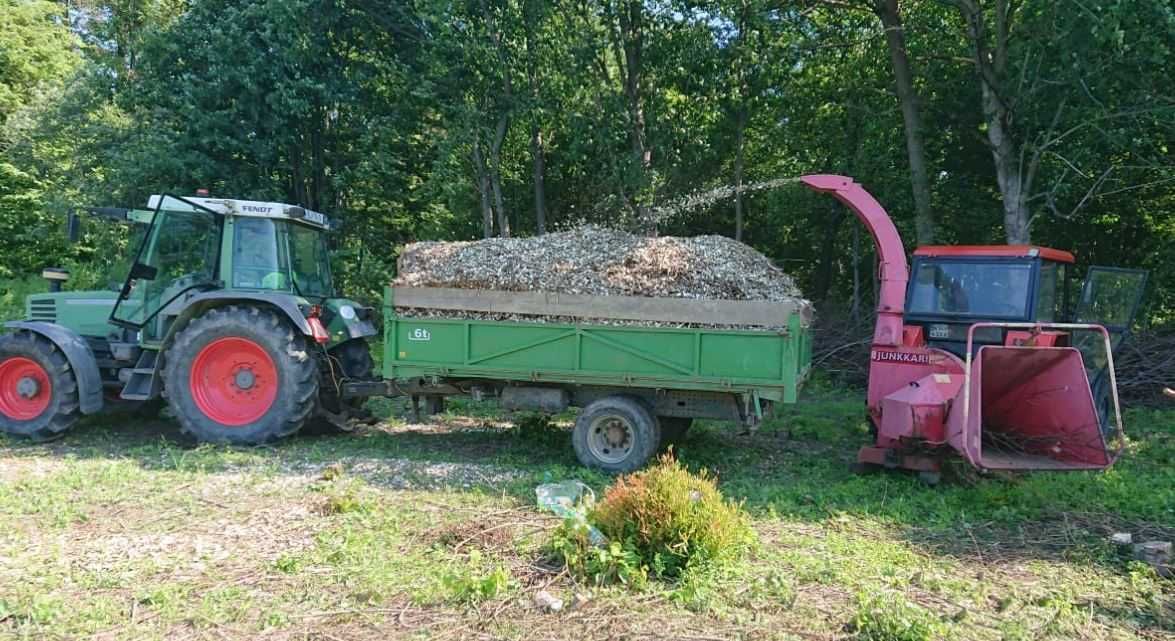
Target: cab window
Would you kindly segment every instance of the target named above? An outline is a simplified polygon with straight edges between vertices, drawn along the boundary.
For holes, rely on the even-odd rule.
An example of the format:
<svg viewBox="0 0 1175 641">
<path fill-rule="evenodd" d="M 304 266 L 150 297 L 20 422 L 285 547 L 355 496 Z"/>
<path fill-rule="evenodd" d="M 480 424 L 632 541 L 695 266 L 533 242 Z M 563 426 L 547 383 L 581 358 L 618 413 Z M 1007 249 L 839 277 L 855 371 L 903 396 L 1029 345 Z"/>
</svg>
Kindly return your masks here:
<svg viewBox="0 0 1175 641">
<path fill-rule="evenodd" d="M 235 220 L 234 227 L 233 286 L 243 288 L 289 290 L 289 281 L 285 271 L 287 262 L 284 249 L 278 241 L 277 227 L 279 223 L 269 219 L 240 217 Z"/>
<path fill-rule="evenodd" d="M 1065 319 L 1064 304 L 1065 269 L 1063 264 L 1043 260 L 1040 268 L 1034 319 L 1041 322 L 1056 322 Z"/>
<path fill-rule="evenodd" d="M 333 295 L 333 283 L 331 277 L 328 254 L 324 236 L 321 231 L 298 224 L 289 224 L 289 249 L 293 279 L 296 291 L 303 295 L 329 297 Z"/>
</svg>

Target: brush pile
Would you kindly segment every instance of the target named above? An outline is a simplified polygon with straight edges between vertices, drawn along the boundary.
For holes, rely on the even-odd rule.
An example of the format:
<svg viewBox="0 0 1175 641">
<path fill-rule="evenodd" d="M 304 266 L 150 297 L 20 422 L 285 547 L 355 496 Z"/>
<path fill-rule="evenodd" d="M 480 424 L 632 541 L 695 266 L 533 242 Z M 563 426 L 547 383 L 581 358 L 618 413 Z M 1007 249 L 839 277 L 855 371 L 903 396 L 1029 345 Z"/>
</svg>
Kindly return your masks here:
<svg viewBox="0 0 1175 641">
<path fill-rule="evenodd" d="M 795 301 L 803 296 L 791 277 L 754 249 L 728 238 L 716 236 L 650 238 L 595 226 L 587 226 L 530 238 L 495 238 L 470 242 L 421 242 L 408 245 L 399 258 L 396 286 L 456 288 L 524 292 L 543 291 L 582 295 L 608 295 L 719 300 Z M 507 316 L 401 309 L 396 312 L 404 316 L 455 317 L 516 320 Z M 525 319 L 564 323 L 567 319 L 546 317 Z"/>
</svg>

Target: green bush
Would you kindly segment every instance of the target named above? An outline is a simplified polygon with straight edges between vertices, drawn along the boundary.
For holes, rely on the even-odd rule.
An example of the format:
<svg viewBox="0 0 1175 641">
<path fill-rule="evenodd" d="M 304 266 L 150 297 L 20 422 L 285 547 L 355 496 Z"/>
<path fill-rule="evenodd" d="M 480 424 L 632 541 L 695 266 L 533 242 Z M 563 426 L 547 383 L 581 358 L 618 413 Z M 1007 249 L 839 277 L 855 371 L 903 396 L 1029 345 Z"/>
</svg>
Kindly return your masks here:
<svg viewBox="0 0 1175 641">
<path fill-rule="evenodd" d="M 26 277 L 17 279 L 0 279 L 0 320 L 17 320 L 25 317 L 25 297 L 30 294 L 43 292 L 47 290 L 43 280 L 38 277 Z"/>
<path fill-rule="evenodd" d="M 705 472 L 691 473 L 669 455 L 664 455 L 657 464 L 643 471 L 620 477 L 606 491 L 602 500 L 589 511 L 588 519 L 609 541 L 603 546 L 591 546 L 586 525 L 570 522 L 556 534 L 554 548 L 572 571 L 600 583 L 618 582 L 639 584 L 646 575 L 675 579 L 688 569 L 732 560 L 741 556 L 754 540 L 748 517 L 739 504 L 725 500 L 717 488 L 715 479 Z"/>
</svg>

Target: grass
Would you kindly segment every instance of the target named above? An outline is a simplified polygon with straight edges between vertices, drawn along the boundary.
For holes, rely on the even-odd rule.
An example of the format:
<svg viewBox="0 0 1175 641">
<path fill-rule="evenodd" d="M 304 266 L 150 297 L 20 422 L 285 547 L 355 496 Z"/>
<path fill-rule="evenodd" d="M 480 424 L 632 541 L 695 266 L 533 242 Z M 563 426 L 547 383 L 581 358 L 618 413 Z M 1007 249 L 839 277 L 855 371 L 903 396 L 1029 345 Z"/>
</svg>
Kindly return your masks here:
<svg viewBox="0 0 1175 641">
<path fill-rule="evenodd" d="M 702 423 L 676 450 L 687 468 L 712 470 L 727 498 L 744 502 L 757 536 L 749 559 L 720 569 L 693 568 L 673 582 L 651 581 L 642 588 L 594 588 L 577 584 L 544 556 L 545 545 L 559 521 L 533 508 L 535 484 L 578 477 L 601 493 L 611 479 L 578 467 L 568 445 L 568 416 L 508 423 L 491 404 L 452 403 L 447 414 L 425 425 L 409 425 L 395 418 L 352 435 L 297 437 L 268 448 L 191 447 L 168 420 L 141 422 L 111 417 L 90 418 L 61 441 L 40 445 L 0 439 L 0 638 L 209 639 L 557 638 L 810 639 L 1175 639 L 1175 586 L 1107 544 L 1110 532 L 1127 530 L 1142 538 L 1175 539 L 1175 411 L 1134 409 L 1126 417 L 1131 437 L 1125 457 L 1109 472 L 986 478 L 969 475 L 934 489 L 900 473 L 858 477 L 847 472 L 856 447 L 866 439 L 860 395 L 830 391 L 790 408 L 755 435 L 738 435 L 722 424 Z M 539 589 L 561 597 L 568 606 L 560 613 L 544 613 L 531 604 Z M 375 409 L 390 417 L 396 403 L 383 401 Z"/>
</svg>

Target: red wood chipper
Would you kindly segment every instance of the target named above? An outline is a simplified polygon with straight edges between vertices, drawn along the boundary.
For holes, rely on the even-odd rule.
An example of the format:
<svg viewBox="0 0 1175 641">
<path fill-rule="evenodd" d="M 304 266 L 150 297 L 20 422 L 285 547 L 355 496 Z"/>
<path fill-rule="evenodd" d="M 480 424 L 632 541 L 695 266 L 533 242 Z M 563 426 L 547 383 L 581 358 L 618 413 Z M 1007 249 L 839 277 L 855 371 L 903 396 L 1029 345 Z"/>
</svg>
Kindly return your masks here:
<svg viewBox="0 0 1175 641">
<path fill-rule="evenodd" d="M 924 246 L 913 252 L 913 282 L 903 245 L 895 226 L 879 203 L 849 177 L 815 174 L 801 179 L 813 190 L 829 193 L 849 207 L 869 230 L 876 245 L 880 283 L 876 325 L 872 340 L 867 405 L 875 442 L 858 452 L 859 470 L 882 467 L 915 470 L 926 482 L 937 482 L 943 461 L 955 452 L 979 470 L 1097 470 L 1110 466 L 1122 449 L 1122 430 L 1112 353 L 1128 331 L 1145 287 L 1145 271 L 1092 266 L 1075 301 L 1070 300 L 1067 273 L 1075 264 L 1072 253 L 1038 246 Z"/>
</svg>

